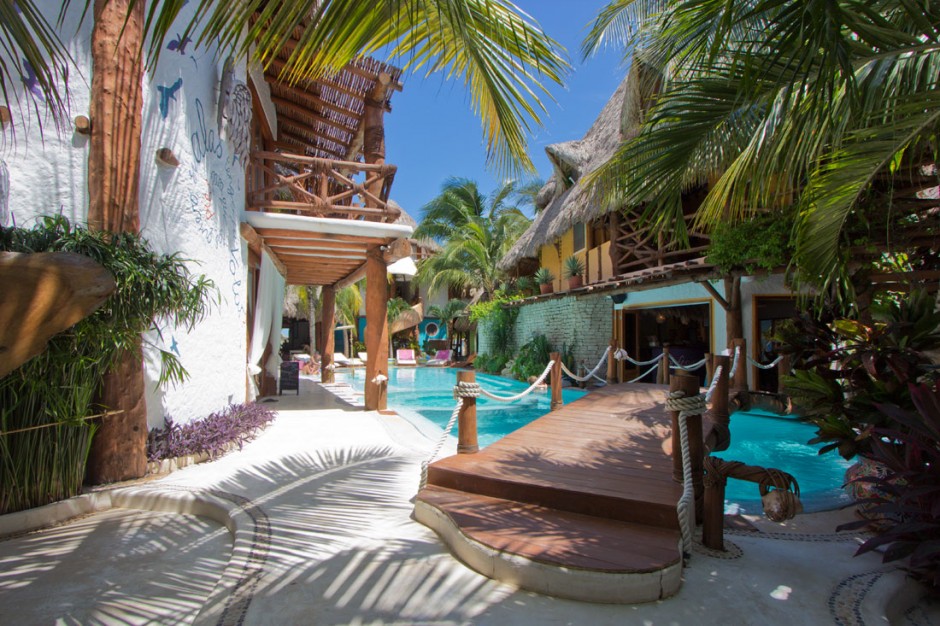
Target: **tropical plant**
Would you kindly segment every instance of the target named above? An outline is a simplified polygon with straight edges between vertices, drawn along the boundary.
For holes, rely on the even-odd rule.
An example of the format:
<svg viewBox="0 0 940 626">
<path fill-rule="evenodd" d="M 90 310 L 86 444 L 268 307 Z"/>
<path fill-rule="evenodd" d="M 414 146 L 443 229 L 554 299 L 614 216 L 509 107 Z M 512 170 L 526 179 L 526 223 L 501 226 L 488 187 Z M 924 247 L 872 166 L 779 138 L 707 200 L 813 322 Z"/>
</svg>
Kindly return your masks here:
<svg viewBox="0 0 940 626">
<path fill-rule="evenodd" d="M 525 381 L 531 377 L 540 375 L 547 366 L 552 350 L 551 344 L 543 334 L 535 334 L 530 341 L 522 346 L 517 354 L 511 370 L 513 374 L 517 379 Z"/>
<path fill-rule="evenodd" d="M 856 555 L 883 548 L 883 562 L 890 562 L 906 559 L 908 568 L 935 592 L 940 590 L 940 388 L 926 385 L 911 385 L 909 393 L 916 410 L 911 411 L 889 404 L 876 405 L 892 426 L 874 429 L 871 456 L 886 467 L 886 475 L 855 479 L 873 484 L 871 497 L 861 503 L 869 507 L 866 512 L 877 519 L 876 536 L 862 543 Z M 840 525 L 839 530 L 853 529 L 869 525 L 869 520 Z"/>
<path fill-rule="evenodd" d="M 243 445 L 256 437 L 258 432 L 274 420 L 276 413 L 261 405 L 252 403 L 248 404 L 231 405 L 225 409 L 198 420 L 179 426 L 168 415 L 164 420 L 164 426 L 151 429 L 148 434 L 147 447 L 147 456 L 149 461 L 157 461 L 205 453 L 214 459 L 230 449 L 234 445 L 241 449 Z"/>
<path fill-rule="evenodd" d="M 536 285 L 532 277 L 528 276 L 521 276 L 514 281 L 514 287 L 516 292 L 520 295 L 524 297 L 531 295 L 535 290 Z"/>
<path fill-rule="evenodd" d="M 481 117 L 491 163 L 502 171 L 533 168 L 526 149 L 526 131 L 540 124 L 545 108 L 538 95 L 550 96 L 542 81 L 560 84 L 568 67 L 556 42 L 544 34 L 538 25 L 506 0 L 415 1 L 303 0 L 285 3 L 250 0 L 237 6 L 214 0 L 200 0 L 187 10 L 194 16 L 182 28 L 182 41 L 191 38 L 195 47 L 217 44 L 219 48 L 267 66 L 288 46 L 291 52 L 280 76 L 291 83 L 333 75 L 358 57 L 387 49 L 392 59 L 400 59 L 409 70 L 460 77 L 469 90 L 472 107 Z M 68 121 L 67 86 L 69 53 L 34 2 L 5 3 L 0 6 L 0 24 L 9 54 L 0 59 L 0 86 L 5 100 L 20 76 L 27 76 L 26 63 L 36 74 L 37 84 L 56 119 L 65 128 Z M 147 40 L 140 43 L 152 68 L 165 48 L 166 40 L 181 31 L 177 20 L 186 2 L 156 2 L 145 7 L 131 0 L 126 11 L 142 21 Z M 92 15 L 92 0 L 84 0 L 84 15 Z M 59 17 L 60 21 L 71 4 L 64 1 Z"/>
<path fill-rule="evenodd" d="M 505 368 L 510 359 L 509 355 L 501 354 L 496 354 L 490 355 L 486 354 L 482 354 L 477 356 L 473 364 L 474 369 L 485 373 L 496 374 L 501 374 Z"/>
<path fill-rule="evenodd" d="M 540 267 L 535 273 L 533 277 L 537 285 L 541 285 L 552 284 L 555 279 L 555 277 L 551 271 L 546 267 Z"/>
<path fill-rule="evenodd" d="M 0 380 L 0 468 L 0 513 L 38 506 L 79 493 L 95 425 L 86 419 L 107 409 L 94 404 L 106 371 L 127 353 L 138 353 L 141 334 L 169 322 L 185 331 L 191 329 L 208 314 L 214 286 L 205 276 L 193 276 L 182 257 L 155 254 L 140 236 L 128 233 L 111 234 L 71 225 L 65 217 L 47 217 L 32 229 L 0 228 L 0 250 L 26 253 L 65 251 L 81 254 L 98 262 L 113 275 L 118 288 L 100 308 L 68 330 L 53 337 L 44 351 Z M 182 383 L 189 375 L 174 354 L 156 345 L 149 346 L 158 352 L 162 365 L 158 383 Z"/>
<path fill-rule="evenodd" d="M 364 281 L 361 281 L 343 288 L 336 292 L 335 300 L 336 314 L 338 319 L 345 325 L 351 326 L 351 336 L 354 341 L 358 338 L 358 320 L 362 305 L 362 292 L 360 286 L 365 287 Z"/>
<path fill-rule="evenodd" d="M 795 261 L 802 281 L 851 293 L 850 265 L 845 261 L 857 238 L 892 243 L 931 223 L 923 210 L 936 204 L 919 200 L 910 190 L 925 179 L 921 166 L 934 160 L 937 123 L 940 119 L 940 7 L 932 3 L 791 1 L 721 2 L 614 0 L 599 14 L 584 45 L 586 54 L 615 41 L 633 52 L 633 65 L 661 85 L 641 129 L 622 145 L 614 157 L 589 178 L 608 205 L 640 207 L 644 220 L 682 242 L 686 237 L 682 193 L 707 184 L 708 191 L 694 222 L 699 227 L 743 219 L 759 211 L 796 206 Z"/>
<path fill-rule="evenodd" d="M 782 345 L 781 350 L 796 355 L 796 372 L 784 382 L 800 414 L 817 426 L 817 436 L 812 442 L 825 444 L 819 453 L 836 450 L 847 459 L 859 454 L 870 455 L 877 429 L 894 429 L 886 414 L 878 409 L 879 405 L 892 404 L 911 411 L 914 407 L 908 386 L 931 374 L 931 361 L 926 352 L 940 347 L 940 312 L 936 311 L 934 299 L 923 291 L 918 291 L 889 306 L 880 319 L 868 324 L 849 319 L 835 319 L 827 323 L 824 316 L 804 315 L 776 338 Z"/>
<path fill-rule="evenodd" d="M 451 299 L 442 307 L 433 305 L 428 308 L 427 315 L 430 317 L 435 317 L 441 320 L 446 326 L 447 337 L 451 340 L 454 336 L 454 322 L 467 308 L 467 303 L 459 299 Z"/>
<path fill-rule="evenodd" d="M 564 260 L 564 277 L 567 279 L 583 276 L 585 269 L 585 265 L 582 259 L 574 255 L 571 255 Z"/>
<path fill-rule="evenodd" d="M 707 254 L 707 261 L 715 265 L 724 274 L 730 274 L 736 271 L 743 271 L 748 274 L 754 274 L 759 268 L 770 271 L 787 265 L 792 255 L 792 247 L 790 243 L 790 233 L 792 220 L 786 213 L 775 213 L 764 215 L 758 215 L 737 223 L 723 223 L 716 226 L 711 234 Z"/>
<path fill-rule="evenodd" d="M 444 182 L 441 194 L 422 208 L 422 219 L 414 234 L 416 238 L 431 238 L 442 244 L 442 248 L 437 254 L 419 263 L 417 280 L 433 289 L 453 288 L 463 290 L 478 289 L 483 291 L 485 299 L 492 296 L 506 278 L 506 274 L 498 268 L 498 263 L 531 223 L 515 200 L 515 184 L 510 182 L 500 186 L 488 198 L 480 192 L 475 182 L 466 179 L 452 178 Z"/>
</svg>

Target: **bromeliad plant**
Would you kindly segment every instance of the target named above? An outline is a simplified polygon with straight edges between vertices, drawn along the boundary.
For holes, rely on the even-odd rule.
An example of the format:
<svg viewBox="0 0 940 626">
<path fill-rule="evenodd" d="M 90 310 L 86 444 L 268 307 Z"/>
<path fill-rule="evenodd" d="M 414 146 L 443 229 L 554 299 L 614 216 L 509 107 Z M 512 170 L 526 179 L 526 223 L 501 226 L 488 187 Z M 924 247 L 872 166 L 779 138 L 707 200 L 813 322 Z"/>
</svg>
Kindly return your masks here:
<svg viewBox="0 0 940 626">
<path fill-rule="evenodd" d="M 181 328 L 191 328 L 208 313 L 214 286 L 206 277 L 193 275 L 179 255 L 160 255 L 151 251 L 146 241 L 134 234 L 98 232 L 72 225 L 63 217 L 48 217 L 32 229 L 0 228 L 0 250 L 25 253 L 67 251 L 89 256 L 111 272 L 118 288 L 98 310 L 66 331 L 53 337 L 44 351 L 0 380 L 0 430 L 7 434 L 0 435 L 0 514 L 42 505 L 79 494 L 95 426 L 85 418 L 100 412 L 93 402 L 105 373 L 124 351 L 138 349 L 141 334 L 157 327 L 157 320 L 166 320 Z M 188 374 L 172 352 L 160 350 L 162 366 L 159 383 L 183 382 Z"/>
</svg>

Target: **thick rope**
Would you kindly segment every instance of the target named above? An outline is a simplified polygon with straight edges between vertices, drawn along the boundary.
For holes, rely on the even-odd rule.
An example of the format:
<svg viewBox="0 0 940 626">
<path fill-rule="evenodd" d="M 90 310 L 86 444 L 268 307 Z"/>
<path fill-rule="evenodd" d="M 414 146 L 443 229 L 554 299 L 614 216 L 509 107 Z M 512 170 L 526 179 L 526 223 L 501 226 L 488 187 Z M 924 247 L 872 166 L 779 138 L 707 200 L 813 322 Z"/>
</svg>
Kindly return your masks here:
<svg viewBox="0 0 940 626">
<path fill-rule="evenodd" d="M 712 397 L 717 386 L 717 384 L 723 368 L 723 365 L 719 365 L 714 372 L 712 381 L 705 395 L 706 402 L 711 402 Z"/>
<path fill-rule="evenodd" d="M 455 390 L 455 397 L 458 392 L 457 388 L 469 390 L 477 390 L 478 394 L 493 400 L 503 402 L 513 402 L 523 398 L 531 393 L 540 385 L 541 385 L 548 376 L 553 368 L 554 362 L 550 361 L 540 376 L 525 390 L 513 396 L 502 396 L 494 394 L 484 389 L 478 383 L 473 383 L 459 382 Z"/>
<path fill-rule="evenodd" d="M 754 366 L 760 369 L 767 370 L 771 369 L 777 366 L 780 361 L 782 360 L 783 356 L 779 355 L 775 360 L 768 364 L 763 364 L 753 359 L 749 356 L 747 358 L 750 363 Z"/>
<path fill-rule="evenodd" d="M 729 379 L 733 379 L 737 370 L 738 366 L 740 360 L 741 350 L 740 346 L 736 346 L 735 349 L 733 362 L 729 374 Z"/>
<path fill-rule="evenodd" d="M 704 358 L 698 362 L 688 365 L 684 365 L 680 363 L 677 359 L 670 354 L 669 357 L 675 368 L 685 371 L 693 371 L 699 369 L 705 365 L 707 360 Z"/>
<path fill-rule="evenodd" d="M 654 364 L 645 372 L 641 374 L 635 378 L 628 381 L 628 383 L 632 383 L 637 382 L 658 369 L 660 360 L 658 358 Z"/>
<path fill-rule="evenodd" d="M 427 460 L 422 462 L 421 467 L 421 471 L 419 485 L 419 489 L 423 489 L 427 485 L 428 473 L 428 468 L 431 462 L 437 457 L 441 450 L 456 422 L 463 405 L 463 397 L 459 397 L 457 404 L 446 426 L 442 435 L 433 452 Z"/>
<path fill-rule="evenodd" d="M 690 553 L 692 546 L 692 537 L 695 526 L 694 491 L 692 481 L 691 453 L 689 448 L 688 429 L 686 420 L 687 416 L 700 415 L 705 412 L 705 396 L 701 394 L 685 398 L 685 391 L 678 390 L 669 392 L 666 399 L 666 408 L 671 411 L 679 411 L 678 416 L 683 473 L 683 492 L 677 507 L 677 511 L 683 543 L 684 551 Z"/>
<path fill-rule="evenodd" d="M 648 361 L 641 362 L 637 361 L 630 357 L 626 351 L 622 349 L 618 349 L 614 355 L 615 359 L 622 361 L 627 361 L 634 365 L 642 367 L 642 366 L 651 365 L 660 361 L 662 357 L 656 357 Z"/>
<path fill-rule="evenodd" d="M 575 375 L 566 366 L 562 360 L 561 364 L 562 370 L 571 378 L 579 382 L 584 382 L 596 376 L 602 365 L 605 363 L 610 352 L 610 348 L 609 345 L 601 357 L 595 368 L 583 377 Z"/>
</svg>

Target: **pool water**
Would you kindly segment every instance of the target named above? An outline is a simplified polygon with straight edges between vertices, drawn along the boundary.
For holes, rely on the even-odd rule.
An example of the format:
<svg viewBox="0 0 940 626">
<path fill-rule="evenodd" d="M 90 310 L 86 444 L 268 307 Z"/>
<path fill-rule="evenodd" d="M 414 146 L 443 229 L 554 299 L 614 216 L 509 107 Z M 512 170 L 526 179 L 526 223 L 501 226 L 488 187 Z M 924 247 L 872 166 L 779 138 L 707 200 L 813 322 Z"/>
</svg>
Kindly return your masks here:
<svg viewBox="0 0 940 626">
<path fill-rule="evenodd" d="M 389 372 L 388 405 L 399 413 L 420 422 L 426 420 L 441 429 L 445 428 L 456 405 L 453 393 L 458 369 L 430 367 L 392 367 Z M 544 415 L 550 411 L 550 393 L 535 391 L 519 401 L 508 403 L 501 402 L 481 397 L 477 401 L 478 444 L 484 447 Z M 488 392 L 505 396 L 515 395 L 530 386 L 522 382 L 477 372 L 476 379 Z M 360 368 L 346 372 L 336 371 L 336 382 L 347 382 L 361 392 L 364 387 L 364 370 Z M 576 389 L 564 389 L 562 395 L 566 404 L 583 396 L 587 392 Z M 451 433 L 456 437 L 456 426 Z"/>
<path fill-rule="evenodd" d="M 815 427 L 790 416 L 781 416 L 756 409 L 748 412 L 738 411 L 731 416 L 732 448 L 714 455 L 725 460 L 778 469 L 792 474 L 799 484 L 804 511 L 810 512 L 833 509 L 851 503 L 850 497 L 841 489 L 845 471 L 851 464 L 836 454 L 818 455 L 818 447 L 806 443 L 815 436 Z M 458 370 L 453 368 L 392 368 L 389 373 L 389 406 L 416 423 L 444 429 L 456 404 L 452 393 Z M 482 448 L 549 412 L 550 393 L 535 392 L 511 404 L 480 397 L 477 404 L 478 440 Z M 726 513 L 762 514 L 758 485 L 730 478 L 726 488 Z M 493 394 L 515 395 L 529 386 L 521 382 L 477 372 L 477 381 Z M 364 368 L 342 372 L 337 370 L 336 382 L 347 382 L 360 392 L 364 386 Z M 567 405 L 587 393 L 577 389 L 564 389 L 562 398 Z"/>
</svg>

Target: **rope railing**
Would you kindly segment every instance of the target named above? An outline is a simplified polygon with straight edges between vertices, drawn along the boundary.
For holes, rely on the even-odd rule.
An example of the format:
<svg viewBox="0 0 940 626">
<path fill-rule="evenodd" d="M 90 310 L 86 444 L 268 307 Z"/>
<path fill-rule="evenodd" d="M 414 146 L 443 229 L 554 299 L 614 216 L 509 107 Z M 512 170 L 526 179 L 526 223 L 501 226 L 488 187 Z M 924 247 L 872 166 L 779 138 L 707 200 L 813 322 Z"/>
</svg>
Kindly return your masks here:
<svg viewBox="0 0 940 626">
<path fill-rule="evenodd" d="M 630 357 L 626 350 L 622 349 L 618 349 L 614 355 L 615 359 L 622 361 L 626 361 L 636 366 L 640 367 L 650 365 L 657 363 L 662 359 L 658 356 L 648 361 L 637 361 Z"/>
<path fill-rule="evenodd" d="M 690 553 L 692 548 L 692 537 L 695 524 L 694 490 L 692 478 L 692 468 L 687 421 L 687 417 L 704 413 L 706 406 L 704 393 L 686 397 L 683 390 L 668 392 L 666 399 L 666 409 L 672 411 L 678 411 L 678 418 L 682 459 L 683 479 L 683 491 L 677 507 L 677 512 L 682 538 L 684 552 Z"/>
<path fill-rule="evenodd" d="M 705 395 L 706 402 L 711 402 L 714 393 L 716 388 L 723 369 L 723 365 L 718 365 L 713 375 L 713 377 L 708 389 Z"/>
<path fill-rule="evenodd" d="M 689 365 L 685 365 L 679 362 L 674 356 L 670 354 L 669 358 L 675 368 L 680 370 L 687 371 L 693 371 L 701 368 L 706 365 L 706 359 L 704 358 L 697 362 Z"/>
<path fill-rule="evenodd" d="M 651 373 L 655 372 L 658 368 L 660 364 L 660 359 L 656 359 L 656 363 L 655 363 L 645 372 L 641 374 L 635 378 L 625 382 L 632 383 L 637 382 L 641 380 Z"/>
<path fill-rule="evenodd" d="M 729 379 L 734 379 L 735 374 L 737 370 L 739 364 L 741 353 L 741 346 L 735 346 L 734 354 L 734 358 L 732 364 L 729 374 Z"/>
<path fill-rule="evenodd" d="M 537 387 L 541 385 L 551 372 L 554 362 L 550 360 L 546 367 L 538 378 L 525 390 L 512 396 L 501 396 L 490 392 L 481 387 L 478 383 L 458 382 L 455 388 L 455 397 L 457 397 L 458 389 L 468 390 L 473 389 L 477 389 L 480 395 L 496 401 L 505 402 L 513 402 L 523 398 L 533 392 Z"/>
<path fill-rule="evenodd" d="M 610 352 L 610 347 L 608 346 L 595 367 L 587 374 L 583 377 L 577 375 L 571 372 L 564 363 L 562 360 L 561 367 L 564 373 L 576 381 L 581 382 L 585 382 L 593 378 L 597 378 L 603 381 L 603 380 L 596 376 L 601 367 L 606 361 Z"/>
<path fill-rule="evenodd" d="M 460 412 L 463 406 L 463 396 L 460 396 L 456 406 L 443 432 L 430 457 L 421 463 L 421 471 L 419 485 L 419 489 L 426 487 L 428 478 L 428 470 L 429 466 L 438 455 L 457 421 Z"/>
<path fill-rule="evenodd" d="M 750 364 L 760 369 L 764 370 L 768 370 L 773 368 L 777 366 L 783 359 L 783 355 L 780 355 L 773 361 L 767 364 L 763 364 L 753 359 L 749 355 L 747 358 Z"/>
</svg>

